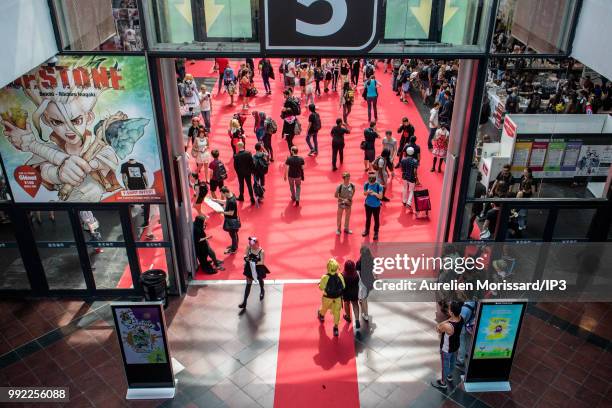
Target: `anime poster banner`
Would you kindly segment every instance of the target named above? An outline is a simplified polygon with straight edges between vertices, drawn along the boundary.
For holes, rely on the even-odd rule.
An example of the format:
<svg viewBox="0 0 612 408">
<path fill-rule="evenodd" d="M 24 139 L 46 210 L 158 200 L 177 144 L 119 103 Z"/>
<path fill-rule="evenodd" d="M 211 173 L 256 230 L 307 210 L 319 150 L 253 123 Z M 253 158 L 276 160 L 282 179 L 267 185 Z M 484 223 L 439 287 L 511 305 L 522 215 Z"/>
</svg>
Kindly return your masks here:
<svg viewBox="0 0 612 408">
<path fill-rule="evenodd" d="M 473 359 L 508 359 L 512 357 L 515 341 L 517 336 L 523 309 L 523 304 L 483 304 L 482 307 L 480 321 L 474 347 Z"/>
<path fill-rule="evenodd" d="M 582 145 L 580 151 L 575 176 L 586 176 L 591 177 L 596 176 L 600 176 L 604 177 L 608 175 L 609 168 L 612 166 L 612 145 Z"/>
<path fill-rule="evenodd" d="M 115 316 L 118 332 L 125 357 L 125 364 L 163 364 L 168 362 L 166 348 L 165 350 L 163 327 L 161 317 L 161 311 L 159 307 L 149 307 L 136 306 L 132 307 L 117 307 L 113 309 Z"/>
<path fill-rule="evenodd" d="M 24 75 L 0 91 L 0 154 L 7 171 L 6 175 L 16 202 L 157 202 L 165 200 L 159 152 L 145 58 L 138 56 L 61 56 L 55 66 L 43 65 Z"/>
</svg>

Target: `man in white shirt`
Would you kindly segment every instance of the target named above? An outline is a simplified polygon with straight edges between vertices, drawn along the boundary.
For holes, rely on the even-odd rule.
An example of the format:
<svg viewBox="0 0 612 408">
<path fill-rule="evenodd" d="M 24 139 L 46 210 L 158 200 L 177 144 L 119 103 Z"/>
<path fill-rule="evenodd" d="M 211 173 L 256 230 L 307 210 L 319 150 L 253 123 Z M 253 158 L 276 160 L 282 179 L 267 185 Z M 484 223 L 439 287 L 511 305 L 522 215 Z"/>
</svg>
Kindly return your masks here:
<svg viewBox="0 0 612 408">
<path fill-rule="evenodd" d="M 206 130 L 210 132 L 211 126 L 212 100 L 210 92 L 208 92 L 206 85 L 201 85 L 200 90 L 199 98 L 200 102 L 200 108 L 202 116 L 204 120 Z"/>
<path fill-rule="evenodd" d="M 439 116 L 440 102 L 435 102 L 432 109 L 430 111 L 430 115 L 429 119 L 428 124 L 430 130 L 428 140 L 428 147 L 431 151 L 433 148 L 432 141 L 434 137 L 435 133 L 439 126 Z"/>
<path fill-rule="evenodd" d="M 285 88 L 289 87 L 293 88 L 295 85 L 296 70 L 294 61 L 292 59 L 288 59 L 285 64 Z"/>
</svg>

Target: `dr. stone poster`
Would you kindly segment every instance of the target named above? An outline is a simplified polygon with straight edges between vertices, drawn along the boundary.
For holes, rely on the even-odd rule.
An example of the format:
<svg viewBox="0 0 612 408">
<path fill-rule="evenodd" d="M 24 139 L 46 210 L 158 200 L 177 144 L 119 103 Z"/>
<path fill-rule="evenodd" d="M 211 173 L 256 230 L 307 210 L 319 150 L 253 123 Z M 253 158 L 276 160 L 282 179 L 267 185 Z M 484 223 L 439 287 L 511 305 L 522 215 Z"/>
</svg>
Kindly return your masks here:
<svg viewBox="0 0 612 408">
<path fill-rule="evenodd" d="M 126 364 L 153 364 L 166 363 L 167 361 L 164 343 L 160 311 L 159 307 L 127 307 L 115 309 L 118 327 L 125 356 Z"/>
<path fill-rule="evenodd" d="M 24 75 L 0 91 L 0 153 L 7 171 L 6 175 L 16 202 L 124 202 L 163 201 L 164 195 L 158 143 L 145 59 L 139 56 L 62 56 L 56 65 L 43 65 Z"/>
</svg>

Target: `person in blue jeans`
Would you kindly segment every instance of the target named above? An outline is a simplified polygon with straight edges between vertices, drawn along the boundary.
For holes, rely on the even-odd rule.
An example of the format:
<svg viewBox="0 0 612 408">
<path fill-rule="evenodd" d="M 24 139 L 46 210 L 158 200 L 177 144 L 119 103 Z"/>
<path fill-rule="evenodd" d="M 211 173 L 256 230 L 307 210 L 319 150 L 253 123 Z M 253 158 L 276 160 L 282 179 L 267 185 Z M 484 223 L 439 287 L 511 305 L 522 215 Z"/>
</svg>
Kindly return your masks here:
<svg viewBox="0 0 612 408">
<path fill-rule="evenodd" d="M 442 372 L 441 378 L 431 382 L 432 386 L 439 389 L 446 390 L 448 387 L 447 383 L 453 381 L 453 372 L 455 365 L 458 349 L 459 351 L 461 333 L 464 323 L 461 314 L 462 303 L 453 301 L 450 305 L 449 310 L 449 319 L 437 324 L 436 329 L 440 336 L 440 349 Z"/>
<path fill-rule="evenodd" d="M 374 114 L 374 121 L 377 122 L 377 108 L 378 88 L 381 87 L 380 83 L 376 79 L 374 74 L 365 82 L 364 86 L 366 91 L 366 98 L 368 110 L 368 122 L 371 122 L 372 110 Z"/>
<path fill-rule="evenodd" d="M 380 212 L 384 190 L 384 187 L 376 181 L 376 173 L 372 172 L 368 176 L 368 180 L 364 185 L 365 206 L 366 216 L 366 222 L 365 229 L 362 234 L 363 238 L 369 234 L 372 216 L 374 219 L 374 233 L 373 240 L 378 241 L 378 236 L 380 221 Z"/>
</svg>

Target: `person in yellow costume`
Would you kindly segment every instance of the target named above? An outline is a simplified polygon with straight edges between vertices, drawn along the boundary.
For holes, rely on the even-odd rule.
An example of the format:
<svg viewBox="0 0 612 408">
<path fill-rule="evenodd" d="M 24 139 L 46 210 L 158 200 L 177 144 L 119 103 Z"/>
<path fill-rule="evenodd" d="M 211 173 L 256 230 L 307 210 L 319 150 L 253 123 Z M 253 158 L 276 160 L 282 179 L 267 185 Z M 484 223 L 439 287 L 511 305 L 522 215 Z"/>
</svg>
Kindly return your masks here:
<svg viewBox="0 0 612 408">
<path fill-rule="evenodd" d="M 338 326 L 340 319 L 342 304 L 342 294 L 346 286 L 342 274 L 339 273 L 339 263 L 334 259 L 332 258 L 327 261 L 327 273 L 323 275 L 319 283 L 319 288 L 323 291 L 321 308 L 317 312 L 317 317 L 322 324 L 326 313 L 329 309 L 334 318 L 334 325 L 333 332 L 334 336 L 338 337 Z"/>
</svg>

